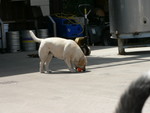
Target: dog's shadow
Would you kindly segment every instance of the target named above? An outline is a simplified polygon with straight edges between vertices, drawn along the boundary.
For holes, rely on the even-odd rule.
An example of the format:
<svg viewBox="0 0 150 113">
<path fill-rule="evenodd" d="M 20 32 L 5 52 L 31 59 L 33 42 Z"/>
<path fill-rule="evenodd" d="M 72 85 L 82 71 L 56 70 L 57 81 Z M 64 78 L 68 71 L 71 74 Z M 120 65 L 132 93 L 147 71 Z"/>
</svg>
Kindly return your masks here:
<svg viewBox="0 0 150 113">
<path fill-rule="evenodd" d="M 63 70 L 58 70 L 60 71 L 56 70 L 58 71 L 53 71 L 50 73 L 48 74 L 84 74 L 89 72 L 91 71 L 78 72 L 72 72 L 65 70 L 67 71 Z"/>
</svg>

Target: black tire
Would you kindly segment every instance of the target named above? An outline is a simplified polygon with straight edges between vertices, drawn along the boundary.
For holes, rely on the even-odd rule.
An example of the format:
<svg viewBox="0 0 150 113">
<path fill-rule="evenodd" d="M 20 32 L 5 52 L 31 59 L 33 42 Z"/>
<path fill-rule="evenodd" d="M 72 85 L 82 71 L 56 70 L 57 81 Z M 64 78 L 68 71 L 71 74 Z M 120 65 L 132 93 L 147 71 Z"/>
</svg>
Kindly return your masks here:
<svg viewBox="0 0 150 113">
<path fill-rule="evenodd" d="M 81 46 L 81 48 L 82 52 L 83 50 L 84 55 L 89 56 L 91 54 L 91 50 L 89 46 L 85 45 Z"/>
</svg>

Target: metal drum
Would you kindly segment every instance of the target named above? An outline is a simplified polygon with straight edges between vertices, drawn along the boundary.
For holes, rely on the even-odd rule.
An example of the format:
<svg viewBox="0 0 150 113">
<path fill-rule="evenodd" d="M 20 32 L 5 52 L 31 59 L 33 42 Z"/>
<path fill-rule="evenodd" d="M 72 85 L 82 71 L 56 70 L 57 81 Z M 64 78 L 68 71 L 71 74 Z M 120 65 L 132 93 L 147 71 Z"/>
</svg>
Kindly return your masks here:
<svg viewBox="0 0 150 113">
<path fill-rule="evenodd" d="M 21 39 L 22 47 L 23 51 L 32 51 L 36 50 L 36 43 L 35 42 L 31 37 L 29 33 L 29 30 L 23 30 L 25 31 L 21 31 Z M 33 30 L 33 32 L 34 32 L 34 31 Z"/>
<path fill-rule="evenodd" d="M 47 38 L 49 36 L 48 29 L 38 29 L 37 32 L 37 36 L 40 38 Z"/>
<path fill-rule="evenodd" d="M 7 34 L 7 43 L 8 51 L 11 52 L 16 52 L 20 51 L 20 38 L 19 31 L 11 31 L 7 32 L 6 36 Z"/>
<path fill-rule="evenodd" d="M 109 4 L 110 20 L 110 29 L 112 34 L 116 34 L 116 33 L 120 34 L 135 33 L 135 34 L 141 32 L 149 32 L 150 30 L 150 12 L 149 14 L 150 9 L 149 4 L 150 6 L 150 0 L 109 0 Z"/>
<path fill-rule="evenodd" d="M 149 4 L 150 6 L 150 0 L 109 0 L 109 5 L 110 23 L 110 33 L 112 34 L 111 38 L 115 38 L 118 39 L 118 48 L 119 54 L 125 54 L 125 48 L 132 47 L 143 46 L 147 46 L 147 44 L 133 45 L 125 45 L 124 40 L 127 39 L 145 38 L 150 38 L 150 12 L 149 14 L 150 9 Z"/>
</svg>

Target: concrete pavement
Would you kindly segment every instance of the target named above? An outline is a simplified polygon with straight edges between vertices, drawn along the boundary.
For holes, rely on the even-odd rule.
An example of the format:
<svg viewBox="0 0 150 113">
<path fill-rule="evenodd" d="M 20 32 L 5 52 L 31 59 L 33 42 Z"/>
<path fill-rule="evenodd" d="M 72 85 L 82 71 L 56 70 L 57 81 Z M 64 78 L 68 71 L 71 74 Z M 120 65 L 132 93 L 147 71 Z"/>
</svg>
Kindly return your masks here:
<svg viewBox="0 0 150 113">
<path fill-rule="evenodd" d="M 121 95 L 126 88 L 127 88 L 129 84 L 143 73 L 150 70 L 150 47 L 138 48 L 134 48 L 126 49 L 128 55 L 118 55 L 117 47 L 93 46 L 95 47 L 91 47 L 92 51 L 91 55 L 88 57 L 88 61 L 87 72 L 83 73 L 70 73 L 67 68 L 64 62 L 55 58 L 51 62 L 50 66 L 54 73 L 48 74 L 42 74 L 38 72 L 39 58 L 29 58 L 27 55 L 31 53 L 37 53 L 35 52 L 26 52 L 14 53 L 0 54 L 0 113 L 113 113 Z M 150 100 L 149 98 L 144 107 L 143 112 L 148 113 L 150 110 Z"/>
</svg>

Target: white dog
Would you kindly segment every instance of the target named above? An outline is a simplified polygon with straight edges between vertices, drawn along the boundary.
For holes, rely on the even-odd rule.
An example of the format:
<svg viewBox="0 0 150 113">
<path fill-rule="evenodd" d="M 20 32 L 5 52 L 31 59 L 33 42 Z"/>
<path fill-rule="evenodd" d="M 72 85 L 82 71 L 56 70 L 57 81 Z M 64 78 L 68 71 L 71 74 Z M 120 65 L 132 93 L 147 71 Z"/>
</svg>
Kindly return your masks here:
<svg viewBox="0 0 150 113">
<path fill-rule="evenodd" d="M 76 43 L 75 41 L 71 40 L 69 40 L 57 37 L 52 37 L 44 39 L 37 38 L 32 31 L 29 31 L 29 32 L 31 36 L 34 40 L 35 41 L 40 43 L 40 46 L 38 52 L 41 61 L 40 62 L 40 72 L 43 73 L 46 71 L 47 73 L 51 72 L 49 70 L 49 64 L 53 56 L 59 59 L 60 59 L 64 60 L 68 67 L 71 72 L 76 72 L 76 68 L 80 68 L 84 70 L 85 70 L 85 66 L 87 65 L 87 61 L 86 57 L 80 48 Z"/>
</svg>

